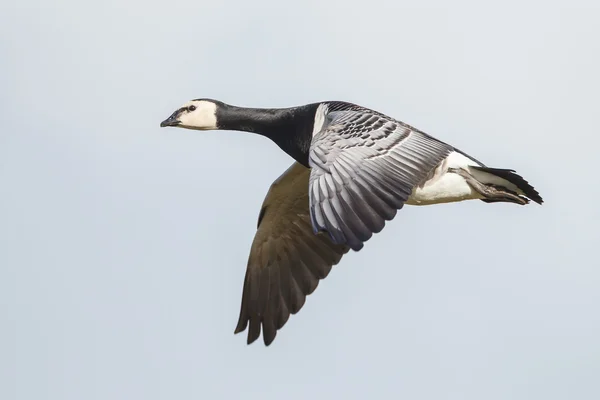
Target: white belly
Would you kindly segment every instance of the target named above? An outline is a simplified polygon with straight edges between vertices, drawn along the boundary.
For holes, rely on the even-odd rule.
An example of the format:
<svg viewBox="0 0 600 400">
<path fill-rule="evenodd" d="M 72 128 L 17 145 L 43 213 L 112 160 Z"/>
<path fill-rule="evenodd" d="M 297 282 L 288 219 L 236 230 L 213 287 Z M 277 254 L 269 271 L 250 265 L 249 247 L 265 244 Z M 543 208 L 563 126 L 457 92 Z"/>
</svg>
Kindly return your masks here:
<svg viewBox="0 0 600 400">
<path fill-rule="evenodd" d="M 475 162 L 459 153 L 453 152 L 441 163 L 431 178 L 422 185 L 414 189 L 406 204 L 413 205 L 427 205 L 454 202 L 472 199 L 479 199 L 483 197 L 469 185 L 464 178 L 455 173 L 448 172 L 448 168 L 463 168 L 468 170 L 468 165 L 477 165 Z"/>
</svg>

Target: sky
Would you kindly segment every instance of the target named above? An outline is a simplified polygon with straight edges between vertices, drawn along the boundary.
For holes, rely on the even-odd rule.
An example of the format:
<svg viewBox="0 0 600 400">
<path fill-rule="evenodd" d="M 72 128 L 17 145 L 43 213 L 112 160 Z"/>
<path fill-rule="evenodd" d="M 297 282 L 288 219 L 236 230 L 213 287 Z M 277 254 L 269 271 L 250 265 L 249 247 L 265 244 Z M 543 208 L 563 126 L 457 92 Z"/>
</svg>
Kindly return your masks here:
<svg viewBox="0 0 600 400">
<path fill-rule="evenodd" d="M 600 61 L 600 4 L 596 1 L 507 1 L 492 5 L 474 1 L 313 1 L 289 3 L 273 0 L 210 2 L 204 0 L 130 1 L 28 0 L 4 4 L 0 19 L 0 395 L 1 399 L 332 399 L 599 399 L 600 391 L 600 290 L 598 180 Z M 493 167 L 515 169 L 541 192 L 545 205 L 486 204 L 478 201 L 404 209 L 359 252 L 346 255 L 267 348 L 259 341 L 247 347 L 246 334 L 234 335 L 247 259 L 262 201 L 270 185 L 293 161 L 264 137 L 238 132 L 203 132 L 159 128 L 159 123 L 188 99 L 210 97 L 240 106 L 285 107 L 325 100 L 346 100 L 379 110 L 451 144 Z"/>
</svg>

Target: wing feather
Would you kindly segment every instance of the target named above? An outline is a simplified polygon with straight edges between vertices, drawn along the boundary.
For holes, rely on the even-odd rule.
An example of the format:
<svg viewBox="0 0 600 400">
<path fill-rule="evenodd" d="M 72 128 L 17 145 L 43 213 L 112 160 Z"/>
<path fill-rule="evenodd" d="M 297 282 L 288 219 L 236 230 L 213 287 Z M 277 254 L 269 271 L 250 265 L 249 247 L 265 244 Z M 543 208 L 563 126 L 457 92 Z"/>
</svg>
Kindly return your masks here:
<svg viewBox="0 0 600 400">
<path fill-rule="evenodd" d="M 299 163 L 295 163 L 273 183 L 264 201 L 259 217 L 257 231 L 252 244 L 247 266 L 243 289 L 240 313 L 235 333 L 240 333 L 248 328 L 247 344 L 259 339 L 262 330 L 265 345 L 271 344 L 275 338 L 278 330 L 286 324 L 291 314 L 295 314 L 304 306 L 307 296 L 317 288 L 319 280 L 324 279 L 349 249 L 346 245 L 336 244 L 324 233 L 314 233 L 309 210 L 309 180 L 310 170 Z M 329 180 L 311 183 L 312 195 L 328 201 L 327 211 L 320 210 L 317 218 L 321 224 L 332 218 L 337 227 L 338 216 L 329 201 L 341 183 L 330 176 Z"/>
<path fill-rule="evenodd" d="M 313 137 L 309 154 L 309 163 L 311 170 L 309 185 L 311 218 L 314 231 L 326 231 L 334 243 L 345 244 L 358 252 L 373 234 L 382 230 L 386 221 L 392 220 L 407 200 L 415 187 L 452 151 L 452 147 L 389 117 L 367 109 L 351 109 L 344 111 L 337 110 L 328 116 L 329 124 Z"/>
</svg>

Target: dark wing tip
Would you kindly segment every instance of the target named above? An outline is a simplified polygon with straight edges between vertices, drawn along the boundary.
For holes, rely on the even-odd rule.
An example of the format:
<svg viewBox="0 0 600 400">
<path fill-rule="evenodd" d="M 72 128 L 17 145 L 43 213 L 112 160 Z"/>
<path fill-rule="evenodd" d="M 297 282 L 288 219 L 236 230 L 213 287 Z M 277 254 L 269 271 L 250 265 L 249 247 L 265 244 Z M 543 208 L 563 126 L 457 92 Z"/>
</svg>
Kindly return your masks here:
<svg viewBox="0 0 600 400">
<path fill-rule="evenodd" d="M 277 330 L 274 326 L 271 328 L 270 324 L 265 324 L 263 321 L 262 325 L 263 339 L 265 346 L 269 346 L 273 342 L 277 335 Z M 256 341 L 260 337 L 261 327 L 260 322 L 255 329 L 248 331 L 246 343 L 250 345 Z M 245 320 L 243 324 L 236 327 L 234 334 L 239 334 L 246 330 L 249 320 Z"/>
<path fill-rule="evenodd" d="M 257 340 L 260 336 L 261 330 L 261 325 L 259 320 L 257 319 L 252 319 L 252 317 L 249 321 L 249 327 L 247 339 L 247 344 L 250 344 Z"/>
<path fill-rule="evenodd" d="M 248 319 L 243 319 L 245 320 L 240 319 L 238 322 L 238 324 L 235 329 L 234 332 L 234 334 L 238 334 L 242 332 L 246 329 L 248 321 Z"/>
<path fill-rule="evenodd" d="M 248 329 L 247 344 L 250 345 L 260 337 L 261 330 L 265 346 L 270 346 L 277 336 L 277 331 L 283 328 L 290 316 L 296 314 L 304 307 L 307 298 L 318 286 L 319 281 L 327 277 L 333 266 L 339 263 L 343 255 L 349 251 L 349 247 L 335 244 L 324 233 L 304 235 L 297 231 L 291 231 L 295 236 L 294 248 L 281 249 L 275 254 L 270 254 L 266 265 L 258 265 L 250 261 L 244 282 L 241 307 L 238 322 L 233 334 L 238 334 Z M 262 287 L 257 287 L 263 280 L 265 274 L 269 275 L 270 286 L 265 294 Z M 264 307 L 257 301 L 253 301 L 251 297 L 252 293 L 264 300 Z M 255 259 L 251 253 L 251 260 Z M 308 230 L 308 220 L 306 225 Z"/>
</svg>

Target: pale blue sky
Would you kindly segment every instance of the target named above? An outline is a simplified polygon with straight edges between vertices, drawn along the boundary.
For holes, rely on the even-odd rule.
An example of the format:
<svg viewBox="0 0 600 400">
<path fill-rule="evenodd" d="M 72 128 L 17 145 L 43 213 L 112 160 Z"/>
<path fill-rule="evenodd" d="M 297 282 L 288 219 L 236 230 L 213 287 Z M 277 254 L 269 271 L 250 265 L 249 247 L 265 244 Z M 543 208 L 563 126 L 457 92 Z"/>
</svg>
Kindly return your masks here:
<svg viewBox="0 0 600 400">
<path fill-rule="evenodd" d="M 364 399 L 599 399 L 600 391 L 600 288 L 598 184 L 600 33 L 600 4 L 596 1 L 507 1 L 493 7 L 474 1 L 353 1 L 307 2 L 253 1 L 92 2 L 31 0 L 5 3 L 0 14 L 0 307 L 0 399 Z M 285 107 L 323 100 L 348 100 L 385 112 L 458 147 L 491 166 L 516 169 L 540 191 L 547 203 L 543 207 L 475 202 L 418 208 L 407 207 L 359 252 L 346 256 L 266 349 L 260 341 L 246 347 L 244 335 L 232 335 L 237 320 L 246 263 L 260 205 L 271 182 L 292 163 L 290 158 L 265 138 L 237 132 L 199 132 L 159 128 L 159 123 L 187 99 L 210 96 L 236 105 Z"/>
</svg>

